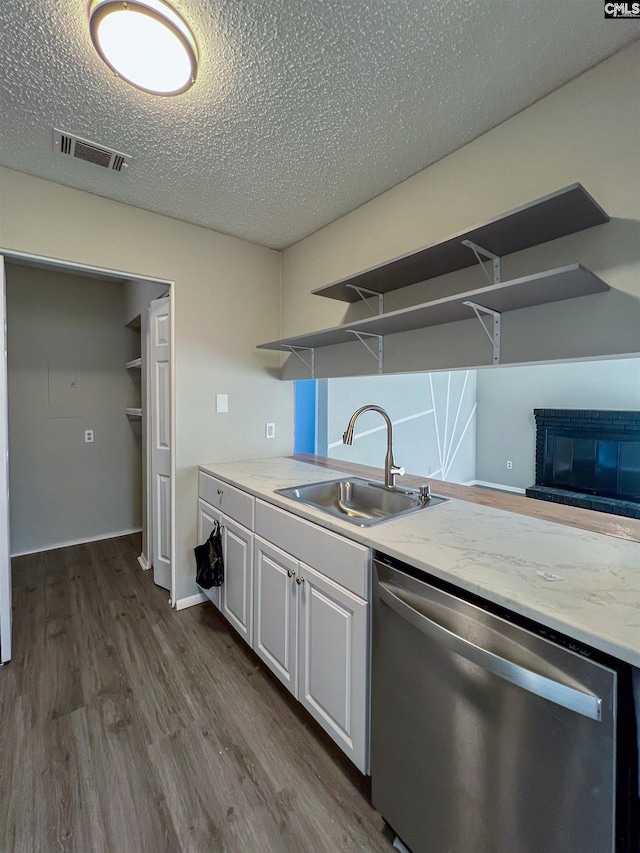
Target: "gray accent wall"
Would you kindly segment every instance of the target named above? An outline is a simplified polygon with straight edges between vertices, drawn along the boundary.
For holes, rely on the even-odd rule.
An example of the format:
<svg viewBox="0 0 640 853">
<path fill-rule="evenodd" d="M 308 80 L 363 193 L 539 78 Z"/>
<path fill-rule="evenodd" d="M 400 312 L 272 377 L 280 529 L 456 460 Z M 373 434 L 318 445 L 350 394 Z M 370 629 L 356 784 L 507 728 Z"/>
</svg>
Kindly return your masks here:
<svg viewBox="0 0 640 853">
<path fill-rule="evenodd" d="M 477 371 L 477 480 L 523 489 L 535 483 L 535 431 L 534 408 L 640 410 L 640 358 L 630 358 L 587 362 L 488 369 Z M 509 471 L 505 463 L 509 460 L 514 465 Z"/>
<path fill-rule="evenodd" d="M 9 446 L 11 545 L 13 554 L 37 551 L 71 542 L 102 538 L 141 528 L 141 463 L 140 422 L 126 418 L 125 407 L 139 405 L 135 377 L 123 367 L 130 356 L 130 330 L 124 327 L 125 296 L 123 284 L 10 264 L 6 266 L 8 334 Z M 84 443 L 84 430 L 94 429 L 94 443 Z"/>
<path fill-rule="evenodd" d="M 407 473 L 434 477 L 455 482 L 466 482 L 475 478 L 476 419 L 476 371 L 458 371 L 437 373 L 334 379 L 326 380 L 326 414 L 327 455 L 341 460 L 382 467 L 386 452 L 386 429 L 384 419 L 377 413 L 364 413 L 357 421 L 353 446 L 342 445 L 342 435 L 353 412 L 364 404 L 376 404 L 385 409 L 393 422 L 394 452 L 396 463 L 404 467 Z"/>
<path fill-rule="evenodd" d="M 151 301 L 167 294 L 169 289 L 167 285 L 155 284 L 151 282 L 135 281 L 124 281 L 124 323 L 135 323 L 146 309 Z"/>
</svg>

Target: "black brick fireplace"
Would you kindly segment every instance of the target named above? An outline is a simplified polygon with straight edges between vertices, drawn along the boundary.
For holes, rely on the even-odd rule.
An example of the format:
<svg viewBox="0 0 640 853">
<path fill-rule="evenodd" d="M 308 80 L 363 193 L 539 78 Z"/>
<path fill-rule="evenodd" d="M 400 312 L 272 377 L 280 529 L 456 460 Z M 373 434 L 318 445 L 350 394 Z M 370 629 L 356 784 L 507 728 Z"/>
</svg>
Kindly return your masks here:
<svg viewBox="0 0 640 853">
<path fill-rule="evenodd" d="M 526 496 L 595 510 L 640 519 L 640 412 L 631 411 L 535 409 L 536 431 L 536 484 L 526 489 Z"/>
</svg>

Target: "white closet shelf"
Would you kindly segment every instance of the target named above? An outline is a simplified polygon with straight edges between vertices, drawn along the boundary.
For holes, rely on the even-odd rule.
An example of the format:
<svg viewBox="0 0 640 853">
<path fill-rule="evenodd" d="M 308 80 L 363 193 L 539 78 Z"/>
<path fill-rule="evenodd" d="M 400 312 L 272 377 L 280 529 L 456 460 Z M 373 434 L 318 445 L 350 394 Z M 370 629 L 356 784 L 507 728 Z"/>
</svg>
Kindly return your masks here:
<svg viewBox="0 0 640 853">
<path fill-rule="evenodd" d="M 465 303 L 471 301 L 493 311 L 500 313 L 607 291 L 610 287 L 596 275 L 578 263 L 473 290 L 324 330 L 262 344 L 258 348 L 271 350 L 290 351 L 296 348 L 313 349 L 357 340 L 356 332 L 368 335 L 384 336 L 431 326 L 444 324 L 475 317 L 473 308 Z"/>
<path fill-rule="evenodd" d="M 126 369 L 141 369 L 142 361 L 141 357 L 128 361 L 126 364 Z"/>
<path fill-rule="evenodd" d="M 496 256 L 500 257 L 607 222 L 611 218 L 578 182 L 439 242 L 397 257 L 348 277 L 313 290 L 314 294 L 348 302 L 357 302 L 360 297 L 355 287 L 381 294 L 475 265 L 476 257 L 466 241 L 476 244 Z"/>
<path fill-rule="evenodd" d="M 125 411 L 126 415 L 133 418 L 142 418 L 142 408 L 126 408 Z"/>
</svg>

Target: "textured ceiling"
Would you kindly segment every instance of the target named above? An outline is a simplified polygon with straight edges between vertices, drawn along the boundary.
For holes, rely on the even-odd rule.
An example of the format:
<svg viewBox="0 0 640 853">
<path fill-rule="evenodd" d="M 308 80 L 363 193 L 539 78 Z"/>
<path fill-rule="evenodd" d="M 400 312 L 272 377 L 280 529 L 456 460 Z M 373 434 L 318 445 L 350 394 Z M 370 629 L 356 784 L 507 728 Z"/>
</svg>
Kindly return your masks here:
<svg viewBox="0 0 640 853">
<path fill-rule="evenodd" d="M 111 74 L 91 46 L 87 28 L 87 0 L 0 0 L 0 65 L 2 76 L 0 136 L 0 163 L 12 168 L 277 248 L 297 241 L 473 139 L 640 36 L 639 21 L 603 21 L 603 4 L 597 0 L 460 0 L 453 2 L 390 0 L 174 0 L 195 34 L 202 58 L 195 87 L 175 99 L 140 93 Z M 52 126 L 129 154 L 132 166 L 119 175 L 79 161 L 68 160 L 52 152 Z"/>
</svg>

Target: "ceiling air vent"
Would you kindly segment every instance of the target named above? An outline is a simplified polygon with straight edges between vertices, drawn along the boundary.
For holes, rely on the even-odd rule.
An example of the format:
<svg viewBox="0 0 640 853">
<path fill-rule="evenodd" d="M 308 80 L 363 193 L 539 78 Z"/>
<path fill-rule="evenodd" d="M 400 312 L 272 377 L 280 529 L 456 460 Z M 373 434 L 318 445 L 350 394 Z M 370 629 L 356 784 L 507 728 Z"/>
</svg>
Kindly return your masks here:
<svg viewBox="0 0 640 853">
<path fill-rule="evenodd" d="M 79 159 L 113 171 L 120 172 L 129 165 L 130 158 L 126 155 L 90 141 L 54 128 L 53 133 L 53 144 L 54 150 L 61 154 Z"/>
</svg>

